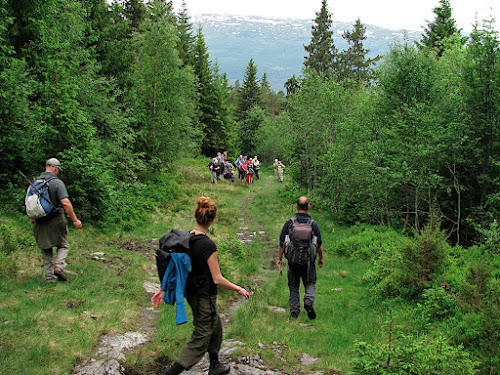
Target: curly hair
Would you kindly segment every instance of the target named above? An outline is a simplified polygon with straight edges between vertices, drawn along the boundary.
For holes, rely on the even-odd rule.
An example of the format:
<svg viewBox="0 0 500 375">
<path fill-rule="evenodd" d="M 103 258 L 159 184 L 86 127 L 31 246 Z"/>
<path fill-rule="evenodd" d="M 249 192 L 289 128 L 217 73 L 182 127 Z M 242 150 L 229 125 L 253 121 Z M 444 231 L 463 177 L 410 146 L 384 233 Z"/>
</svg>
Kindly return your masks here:
<svg viewBox="0 0 500 375">
<path fill-rule="evenodd" d="M 211 224 L 215 220 L 217 212 L 217 207 L 210 198 L 206 197 L 199 197 L 197 201 L 197 207 L 195 211 L 195 217 L 198 224 L 205 226 Z"/>
</svg>

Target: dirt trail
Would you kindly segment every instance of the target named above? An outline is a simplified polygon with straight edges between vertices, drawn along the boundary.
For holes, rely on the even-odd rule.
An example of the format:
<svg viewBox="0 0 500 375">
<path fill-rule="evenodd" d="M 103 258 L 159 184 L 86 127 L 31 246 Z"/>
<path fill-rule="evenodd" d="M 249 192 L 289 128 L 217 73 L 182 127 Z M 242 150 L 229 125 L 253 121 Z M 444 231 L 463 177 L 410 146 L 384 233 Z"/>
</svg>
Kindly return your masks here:
<svg viewBox="0 0 500 375">
<path fill-rule="evenodd" d="M 122 364 L 127 355 L 136 350 L 140 350 L 141 346 L 150 341 L 155 333 L 154 323 L 160 311 L 151 307 L 143 308 L 140 315 L 139 328 L 137 332 L 127 332 L 123 334 L 112 336 L 102 336 L 93 358 L 82 362 L 75 367 L 74 375 L 122 375 L 161 374 L 167 367 L 169 363 L 162 363 L 162 358 L 150 368 L 138 372 L 134 369 L 126 368 Z M 223 343 L 220 355 L 222 360 L 231 366 L 230 375 L 285 375 L 290 374 L 279 369 L 269 369 L 258 355 L 235 357 L 234 353 L 240 348 L 245 347 L 244 343 L 227 338 Z M 253 221 L 247 209 L 253 199 L 250 195 L 244 202 L 241 208 L 239 220 L 239 230 L 235 235 L 241 243 L 246 244 L 256 240 L 264 245 L 265 253 L 264 259 L 270 259 L 263 266 L 268 269 L 275 268 L 273 253 L 276 249 L 268 235 L 262 230 L 255 230 L 259 225 Z M 151 259 L 157 244 L 157 240 L 149 240 L 145 242 L 130 242 L 118 245 L 124 249 L 142 252 Z M 221 313 L 225 328 L 230 325 L 235 312 L 244 301 L 240 299 L 233 302 L 227 311 Z M 182 373 L 186 375 L 198 375 L 207 373 L 209 365 L 208 355 L 191 369 Z M 143 285 L 147 299 L 159 288 L 159 284 L 145 281 Z M 316 363 L 317 359 L 304 354 L 301 363 L 306 366 Z M 273 351 L 278 357 L 283 344 L 277 342 L 269 350 Z M 323 372 L 300 372 L 294 371 L 293 374 L 323 375 Z M 262 281 L 254 278 L 255 285 L 260 285 Z M 155 269 L 151 269 L 151 277 L 156 273 Z M 96 260 L 103 260 L 103 257 Z M 287 313 L 282 309 L 282 313 Z"/>
</svg>

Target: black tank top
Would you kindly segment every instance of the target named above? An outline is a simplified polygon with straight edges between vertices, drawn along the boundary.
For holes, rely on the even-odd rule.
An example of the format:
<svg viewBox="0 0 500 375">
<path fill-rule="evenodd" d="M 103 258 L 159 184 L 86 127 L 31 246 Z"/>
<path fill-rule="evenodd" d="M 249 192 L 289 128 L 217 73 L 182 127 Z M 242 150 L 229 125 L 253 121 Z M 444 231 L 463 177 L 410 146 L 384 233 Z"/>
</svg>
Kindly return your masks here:
<svg viewBox="0 0 500 375">
<path fill-rule="evenodd" d="M 208 236 L 199 234 L 201 235 L 194 235 L 190 241 L 190 256 L 192 269 L 188 277 L 186 284 L 186 293 L 188 297 L 204 295 L 209 296 L 218 294 L 218 290 L 217 286 L 213 281 L 208 264 L 208 259 L 217 249 L 216 244 Z"/>
</svg>

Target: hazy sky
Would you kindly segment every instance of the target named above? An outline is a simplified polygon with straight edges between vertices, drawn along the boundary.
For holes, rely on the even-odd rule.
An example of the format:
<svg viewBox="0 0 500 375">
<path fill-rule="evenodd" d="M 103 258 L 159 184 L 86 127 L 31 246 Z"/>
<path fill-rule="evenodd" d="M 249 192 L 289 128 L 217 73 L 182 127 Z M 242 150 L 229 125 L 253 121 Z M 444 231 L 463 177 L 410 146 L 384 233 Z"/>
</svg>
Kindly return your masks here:
<svg viewBox="0 0 500 375">
<path fill-rule="evenodd" d="M 333 20 L 353 22 L 358 18 L 364 23 L 393 29 L 422 30 L 434 17 L 433 9 L 439 5 L 439 0 L 328 0 L 328 9 L 333 15 Z M 189 15 L 195 15 L 212 13 L 217 14 L 248 15 L 267 16 L 272 17 L 314 19 L 321 8 L 322 0 L 185 0 Z M 457 26 L 465 32 L 470 32 L 477 16 L 479 21 L 493 17 L 497 20 L 495 24 L 495 29 L 500 31 L 500 0 L 450 0 L 453 18 L 457 21 Z M 183 0 L 173 0 L 176 9 L 180 8 Z"/>
</svg>

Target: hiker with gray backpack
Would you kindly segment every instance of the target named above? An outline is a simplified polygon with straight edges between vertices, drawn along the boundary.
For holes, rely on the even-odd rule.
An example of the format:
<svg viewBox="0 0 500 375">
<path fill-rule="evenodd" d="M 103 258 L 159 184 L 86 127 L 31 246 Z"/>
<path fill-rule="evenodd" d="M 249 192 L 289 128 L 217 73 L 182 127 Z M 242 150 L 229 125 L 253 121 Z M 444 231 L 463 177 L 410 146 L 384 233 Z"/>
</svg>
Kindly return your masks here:
<svg viewBox="0 0 500 375">
<path fill-rule="evenodd" d="M 304 307 L 310 319 L 316 319 L 316 313 L 313 306 L 316 292 L 316 282 L 317 278 L 315 264 L 316 258 L 318 255 L 318 266 L 323 267 L 323 251 L 321 235 L 317 223 L 309 216 L 308 212 L 311 206 L 307 197 L 303 196 L 297 200 L 297 212 L 295 216 L 287 221 L 284 225 L 281 232 L 278 259 L 276 263 L 279 268 L 281 268 L 284 254 L 288 262 L 288 285 L 290 292 L 289 300 L 290 314 L 290 319 L 295 319 L 299 316 L 300 310 L 300 281 L 302 280 L 305 289 L 304 296 Z"/>
<path fill-rule="evenodd" d="M 26 213 L 32 221 L 34 234 L 38 247 L 41 249 L 46 283 L 61 281 L 68 281 L 64 271 L 66 264 L 65 260 L 69 250 L 67 238 L 68 232 L 65 212 L 78 230 L 83 226 L 75 214 L 64 182 L 57 177 L 62 170 L 60 161 L 55 158 L 49 158 L 46 163 L 44 172 L 32 182 L 28 180 L 29 184 L 25 200 Z M 54 246 L 57 250 L 55 258 L 53 252 Z M 20 171 L 19 173 L 27 179 Z"/>
</svg>

